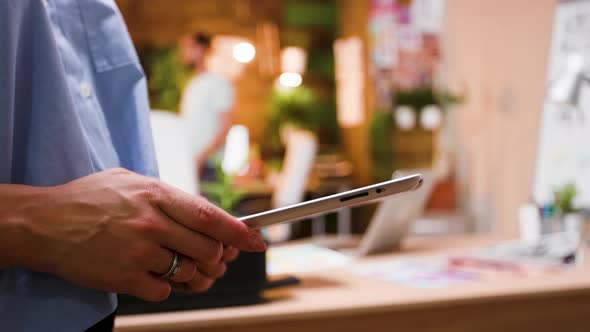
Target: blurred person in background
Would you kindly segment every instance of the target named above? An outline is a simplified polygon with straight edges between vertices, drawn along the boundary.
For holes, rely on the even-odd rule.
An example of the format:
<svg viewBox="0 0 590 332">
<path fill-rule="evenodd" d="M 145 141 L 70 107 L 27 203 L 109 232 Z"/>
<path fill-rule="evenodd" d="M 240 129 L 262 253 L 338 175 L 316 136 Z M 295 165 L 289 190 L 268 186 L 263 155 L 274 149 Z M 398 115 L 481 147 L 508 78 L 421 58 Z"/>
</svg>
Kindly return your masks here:
<svg viewBox="0 0 590 332">
<path fill-rule="evenodd" d="M 266 247 L 260 235 L 202 198 L 188 194 L 159 181 L 148 116 L 149 110 L 145 77 L 122 18 L 113 0 L 1 0 L 0 5 L 0 162 L 0 331 L 112 331 L 117 303 L 116 293 L 130 294 L 148 301 L 161 301 L 168 297 L 172 289 L 187 292 L 205 291 L 225 271 L 227 262 L 236 258 L 239 249 L 261 251 Z"/>
<path fill-rule="evenodd" d="M 227 135 L 233 123 L 232 116 L 232 110 L 234 102 L 234 89 L 230 82 L 221 76 L 206 70 L 206 60 L 211 48 L 211 37 L 201 32 L 183 36 L 179 43 L 179 56 L 182 63 L 190 67 L 193 72 L 193 76 L 187 84 L 182 95 L 180 107 L 180 112 L 187 122 L 189 145 L 194 155 L 196 171 L 202 177 L 210 180 L 214 173 L 214 168 L 210 161 L 223 147 Z"/>
</svg>

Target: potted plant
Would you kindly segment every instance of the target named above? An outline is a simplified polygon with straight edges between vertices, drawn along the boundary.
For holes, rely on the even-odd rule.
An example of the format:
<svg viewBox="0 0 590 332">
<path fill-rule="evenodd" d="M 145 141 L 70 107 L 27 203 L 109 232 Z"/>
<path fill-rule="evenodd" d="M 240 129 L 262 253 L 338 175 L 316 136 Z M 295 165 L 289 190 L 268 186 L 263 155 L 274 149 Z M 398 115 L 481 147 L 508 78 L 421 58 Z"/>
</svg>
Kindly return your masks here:
<svg viewBox="0 0 590 332">
<path fill-rule="evenodd" d="M 159 109 L 177 112 L 182 92 L 191 75 L 191 71 L 179 62 L 176 48 L 162 48 L 160 49 L 153 49 L 142 52 L 142 62 L 149 78 L 149 88 L 150 104 L 153 109 Z"/>
<path fill-rule="evenodd" d="M 273 91 L 269 101 L 267 111 L 268 125 L 266 131 L 267 140 L 266 145 L 273 150 L 281 150 L 283 146 L 283 142 L 282 138 L 287 130 L 302 130 L 309 131 L 317 135 L 319 128 L 318 120 L 317 103 L 316 99 L 312 91 L 304 87 L 298 87 L 283 91 L 277 90 Z"/>
<path fill-rule="evenodd" d="M 215 167 L 215 182 L 204 182 L 201 184 L 203 192 L 208 199 L 210 199 L 212 203 L 231 214 L 235 216 L 236 212 L 235 209 L 237 205 L 244 197 L 244 193 L 241 191 L 236 189 L 233 184 L 233 176 L 226 173 L 223 170 L 219 159 L 215 159 L 213 160 Z"/>
<path fill-rule="evenodd" d="M 282 168 L 270 177 L 274 178 L 277 191 L 273 195 L 273 205 L 278 207 L 290 204 L 294 197 L 280 189 L 286 186 L 280 184 L 291 181 L 294 175 L 298 180 L 300 175 L 304 176 L 311 171 L 311 166 L 308 170 L 310 153 L 315 156 L 320 128 L 322 120 L 322 112 L 321 105 L 311 90 L 305 87 L 298 87 L 285 90 L 275 90 L 270 97 L 267 110 L 268 124 L 266 134 L 266 149 L 272 151 L 274 160 L 291 161 L 291 163 L 283 163 Z M 290 237 L 291 225 L 277 225 L 267 230 L 267 235 L 272 242 L 281 241 Z M 291 159 L 284 159 L 290 155 L 283 153 L 287 151 L 299 154 L 303 153 L 304 157 L 291 155 Z M 292 158 L 300 158 L 302 165 L 294 166 Z M 305 152 L 299 148 L 303 146 L 311 149 Z M 290 191 L 298 192 L 298 189 L 291 188 Z M 302 170 L 301 174 L 294 169 Z"/>
<path fill-rule="evenodd" d="M 554 192 L 554 201 L 556 213 L 561 223 L 562 229 L 568 232 L 578 232 L 582 218 L 577 214 L 577 211 L 574 207 L 574 200 L 577 194 L 577 189 L 574 183 L 568 183 Z"/>
</svg>

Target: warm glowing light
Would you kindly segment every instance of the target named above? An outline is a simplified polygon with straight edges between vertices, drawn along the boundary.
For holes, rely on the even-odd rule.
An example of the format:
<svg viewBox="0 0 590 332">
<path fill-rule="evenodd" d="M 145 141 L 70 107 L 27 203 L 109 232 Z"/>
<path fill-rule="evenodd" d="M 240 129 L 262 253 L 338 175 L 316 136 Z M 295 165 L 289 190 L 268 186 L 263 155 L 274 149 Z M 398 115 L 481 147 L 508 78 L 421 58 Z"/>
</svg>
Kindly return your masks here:
<svg viewBox="0 0 590 332">
<path fill-rule="evenodd" d="M 289 72 L 285 72 L 280 75 L 279 79 L 279 83 L 283 86 L 287 87 L 291 87 L 291 88 L 300 86 L 302 82 L 302 78 L 300 74 L 296 73 Z"/>
<path fill-rule="evenodd" d="M 359 127 L 365 120 L 365 111 L 364 72 L 365 63 L 363 56 L 363 43 L 359 37 L 352 37 L 347 39 L 339 39 L 334 44 L 335 69 L 338 121 L 339 125 L 344 128 Z"/>
<path fill-rule="evenodd" d="M 282 72 L 288 72 L 297 73 L 301 74 L 305 72 L 307 60 L 307 54 L 304 48 L 298 47 L 292 47 L 287 47 L 282 50 L 281 59 L 281 68 Z"/>
<path fill-rule="evenodd" d="M 241 42 L 234 45 L 232 53 L 234 58 L 239 62 L 242 63 L 247 63 L 253 60 L 254 56 L 255 58 L 256 51 L 253 45 L 247 42 Z"/>
</svg>

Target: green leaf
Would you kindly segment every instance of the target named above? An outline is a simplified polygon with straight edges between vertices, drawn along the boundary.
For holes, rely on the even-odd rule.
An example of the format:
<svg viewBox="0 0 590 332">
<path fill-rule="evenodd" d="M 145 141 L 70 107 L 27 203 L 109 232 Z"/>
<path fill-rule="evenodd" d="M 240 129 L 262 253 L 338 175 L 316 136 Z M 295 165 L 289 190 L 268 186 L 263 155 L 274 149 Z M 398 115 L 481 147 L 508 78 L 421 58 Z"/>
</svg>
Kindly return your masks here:
<svg viewBox="0 0 590 332">
<path fill-rule="evenodd" d="M 174 111 L 178 111 L 182 90 L 192 75 L 190 71 L 179 62 L 176 48 L 161 48 L 148 51 L 142 56 L 149 84 L 150 103 L 153 108 Z"/>
<path fill-rule="evenodd" d="M 244 192 L 233 188 L 233 177 L 223 172 L 221 165 L 221 161 L 217 158 L 213 160 L 215 166 L 215 170 L 217 181 L 215 182 L 203 182 L 201 185 L 202 191 L 211 199 L 212 203 L 216 205 L 231 214 L 234 214 L 234 210 L 236 206 L 244 197 Z"/>
</svg>

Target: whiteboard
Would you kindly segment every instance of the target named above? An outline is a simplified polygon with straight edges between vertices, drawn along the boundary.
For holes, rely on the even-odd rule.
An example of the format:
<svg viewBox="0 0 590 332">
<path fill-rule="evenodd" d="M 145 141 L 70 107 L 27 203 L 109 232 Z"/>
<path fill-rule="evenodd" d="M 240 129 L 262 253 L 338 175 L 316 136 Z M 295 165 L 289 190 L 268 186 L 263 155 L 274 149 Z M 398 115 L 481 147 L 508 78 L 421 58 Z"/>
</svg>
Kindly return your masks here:
<svg viewBox="0 0 590 332">
<path fill-rule="evenodd" d="M 544 204 L 553 201 L 553 192 L 558 188 L 570 182 L 575 183 L 579 193 L 574 203 L 577 207 L 590 206 L 590 85 L 586 84 L 582 87 L 577 111 L 552 103 L 548 100 L 544 101 L 533 194 L 536 202 L 540 204 Z M 590 73 L 590 1 L 584 0 L 566 1 L 559 4 L 555 15 L 549 61 L 547 84 L 562 70 L 567 55 L 576 52 L 584 56 L 586 64 L 586 70 Z"/>
</svg>

